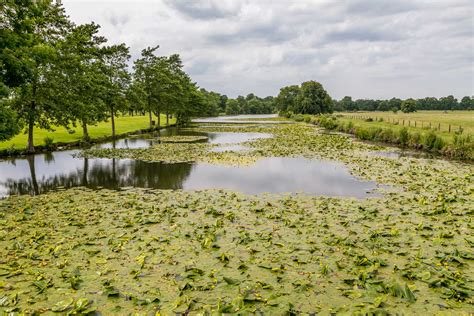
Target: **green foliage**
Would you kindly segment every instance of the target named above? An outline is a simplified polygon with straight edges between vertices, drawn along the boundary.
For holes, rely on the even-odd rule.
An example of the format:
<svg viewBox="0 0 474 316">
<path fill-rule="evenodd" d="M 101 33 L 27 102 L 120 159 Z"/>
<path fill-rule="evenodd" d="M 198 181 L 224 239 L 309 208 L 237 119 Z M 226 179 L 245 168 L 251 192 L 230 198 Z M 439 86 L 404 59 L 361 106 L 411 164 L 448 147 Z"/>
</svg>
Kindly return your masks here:
<svg viewBox="0 0 474 316">
<path fill-rule="evenodd" d="M 406 146 L 408 143 L 409 138 L 409 134 L 407 128 L 403 127 L 405 128 L 400 129 L 398 135 L 399 144 L 402 146 Z"/>
<path fill-rule="evenodd" d="M 16 113 L 9 108 L 0 103 L 0 141 L 4 141 L 10 139 L 14 136 L 20 132 L 20 125 L 16 117 Z"/>
<path fill-rule="evenodd" d="M 308 81 L 302 83 L 300 87 L 295 85 L 286 87 L 280 89 L 280 93 L 276 99 L 276 103 L 279 110 L 284 113 L 290 111 L 301 114 L 309 114 L 332 113 L 333 101 L 321 84 L 315 81 Z"/>
<path fill-rule="evenodd" d="M 406 99 L 408 100 L 404 100 L 401 105 L 401 111 L 404 113 L 408 113 L 415 112 L 416 110 L 416 101 L 413 99 Z"/>
</svg>

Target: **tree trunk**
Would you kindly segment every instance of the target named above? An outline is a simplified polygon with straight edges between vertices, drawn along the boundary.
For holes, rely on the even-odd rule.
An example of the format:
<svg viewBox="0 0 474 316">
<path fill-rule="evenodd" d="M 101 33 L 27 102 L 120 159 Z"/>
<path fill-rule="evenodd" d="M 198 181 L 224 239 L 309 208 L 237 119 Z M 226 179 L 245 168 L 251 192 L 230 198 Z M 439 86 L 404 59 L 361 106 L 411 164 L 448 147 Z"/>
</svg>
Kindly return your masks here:
<svg viewBox="0 0 474 316">
<path fill-rule="evenodd" d="M 161 125 L 160 120 L 161 122 L 160 118 L 161 118 L 160 112 L 157 112 L 157 123 L 158 129 Z"/>
<path fill-rule="evenodd" d="M 84 158 L 84 164 L 83 173 L 82 186 L 88 187 L 88 173 L 89 167 L 88 158 Z"/>
<path fill-rule="evenodd" d="M 34 148 L 33 134 L 34 124 L 34 120 L 31 116 L 29 119 L 28 126 L 28 141 L 27 152 L 30 153 L 34 153 L 35 149 Z"/>
<path fill-rule="evenodd" d="M 27 159 L 29 166 L 32 183 L 34 196 L 35 195 L 39 195 L 39 187 L 37 181 L 35 169 L 35 156 L 33 155 L 29 155 L 27 158 Z"/>
<path fill-rule="evenodd" d="M 166 125 L 168 128 L 169 124 L 169 113 L 166 113 Z"/>
<path fill-rule="evenodd" d="M 89 141 L 90 139 L 88 132 L 87 123 L 85 119 L 83 119 L 82 122 L 83 134 L 83 138 L 85 141 Z"/>
<path fill-rule="evenodd" d="M 149 109 L 149 119 L 150 129 L 153 128 L 152 121 L 153 123 L 152 113 L 151 109 L 150 111 Z"/>
<path fill-rule="evenodd" d="M 114 115 L 115 115 L 114 111 L 114 107 L 112 106 L 111 106 L 111 116 L 112 132 L 112 138 L 115 139 L 115 132 L 116 134 L 115 127 L 115 120 Z"/>
</svg>

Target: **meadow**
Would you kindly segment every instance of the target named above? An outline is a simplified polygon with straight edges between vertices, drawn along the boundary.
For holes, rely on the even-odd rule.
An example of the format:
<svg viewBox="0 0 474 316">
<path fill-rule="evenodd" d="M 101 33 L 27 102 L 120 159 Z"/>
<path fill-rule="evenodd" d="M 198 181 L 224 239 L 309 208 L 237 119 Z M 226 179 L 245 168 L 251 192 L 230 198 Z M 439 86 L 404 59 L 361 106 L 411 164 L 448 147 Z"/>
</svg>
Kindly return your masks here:
<svg viewBox="0 0 474 316">
<path fill-rule="evenodd" d="M 463 133 L 474 135 L 474 111 L 421 111 L 410 113 L 399 112 L 395 113 L 390 111 L 378 111 L 374 112 L 337 112 L 334 114 L 344 121 L 351 120 L 356 126 L 367 127 L 391 127 L 398 130 L 404 127 L 413 132 L 427 130 L 431 129 L 437 132 L 437 134 L 447 141 L 452 141 L 456 131 L 459 131 L 461 126 Z M 374 121 L 366 121 L 369 117 Z"/>
<path fill-rule="evenodd" d="M 63 127 L 55 127 L 54 130 L 47 130 L 36 127 L 34 131 L 34 142 L 35 146 L 45 145 L 45 138 L 51 138 L 55 144 L 61 143 L 62 144 L 75 143 L 81 141 L 83 137 L 82 127 L 78 125 L 77 127 L 72 127 L 72 133 Z M 147 115 L 143 116 L 124 116 L 116 117 L 115 121 L 116 127 L 116 135 L 124 134 L 149 128 L 149 119 Z M 103 138 L 112 136 L 111 121 L 101 122 L 96 125 L 88 126 L 89 134 L 92 141 Z M 28 135 L 25 133 L 20 133 L 8 141 L 0 142 L 0 151 L 13 149 L 16 150 L 21 150 L 26 148 Z M 166 126 L 166 119 L 165 115 L 161 115 L 161 126 Z M 170 124 L 174 124 L 176 120 L 174 118 L 170 120 Z M 156 117 L 153 118 L 156 122 Z"/>
</svg>

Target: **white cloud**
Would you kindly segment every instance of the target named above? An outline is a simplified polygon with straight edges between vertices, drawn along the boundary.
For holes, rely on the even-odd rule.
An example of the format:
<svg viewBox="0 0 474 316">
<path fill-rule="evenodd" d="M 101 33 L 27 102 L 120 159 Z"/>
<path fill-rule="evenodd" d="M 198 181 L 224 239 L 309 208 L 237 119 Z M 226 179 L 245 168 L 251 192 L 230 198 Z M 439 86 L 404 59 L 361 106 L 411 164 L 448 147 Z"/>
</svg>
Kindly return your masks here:
<svg viewBox="0 0 474 316">
<path fill-rule="evenodd" d="M 94 21 L 102 26 L 102 33 L 113 43 L 125 42 L 131 49 L 133 58 L 137 58 L 142 48 L 159 44 L 162 54 L 180 53 L 186 69 L 199 86 L 235 97 L 253 92 L 261 96 L 277 94 L 280 87 L 308 80 L 319 80 L 333 97 L 340 98 L 347 94 L 357 98 L 375 98 L 439 96 L 453 94 L 458 97 L 474 94 L 474 11 L 469 0 L 408 1 L 380 0 L 325 1 L 303 0 L 295 1 L 205 0 L 115 1 L 63 0 L 67 12 L 76 23 L 84 23 Z"/>
</svg>

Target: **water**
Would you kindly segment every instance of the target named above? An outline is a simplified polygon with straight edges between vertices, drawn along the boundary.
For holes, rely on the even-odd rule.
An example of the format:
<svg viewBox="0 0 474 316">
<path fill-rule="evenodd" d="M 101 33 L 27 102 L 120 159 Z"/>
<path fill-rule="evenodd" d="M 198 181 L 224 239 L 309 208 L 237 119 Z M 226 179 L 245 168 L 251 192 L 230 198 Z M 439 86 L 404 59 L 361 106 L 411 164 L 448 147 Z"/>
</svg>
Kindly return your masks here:
<svg viewBox="0 0 474 316">
<path fill-rule="evenodd" d="M 270 123 L 274 124 L 283 123 L 288 124 L 288 121 L 277 121 L 265 120 L 265 119 L 278 117 L 278 114 L 253 114 L 249 115 L 244 115 L 224 116 L 201 118 L 194 119 L 193 122 L 198 123 L 221 123 L 244 124 L 265 124 Z"/>
<path fill-rule="evenodd" d="M 73 155 L 79 150 L 68 150 L 13 159 L 0 160 L 0 198 L 10 195 L 27 194 L 36 195 L 60 188 L 83 186 L 91 188 L 103 188 L 117 189 L 124 187 L 135 187 L 165 189 L 183 189 L 187 190 L 216 188 L 229 189 L 251 194 L 267 192 L 275 193 L 298 192 L 314 195 L 366 197 L 374 194 L 369 193 L 378 187 L 375 182 L 360 180 L 351 175 L 344 165 L 336 162 L 311 160 L 302 158 L 268 158 L 260 160 L 254 165 L 242 167 L 216 165 L 204 163 L 176 163 L 146 162 L 127 159 L 98 159 L 74 158 Z M 253 139 L 271 137 L 271 134 L 257 133 L 205 133 L 187 130 L 168 129 L 157 133 L 163 135 L 191 135 L 208 136 L 207 142 L 221 145 L 213 150 L 249 150 L 240 143 Z M 102 148 L 144 148 L 157 143 L 156 133 L 133 136 L 113 142 L 95 145 Z"/>
</svg>

